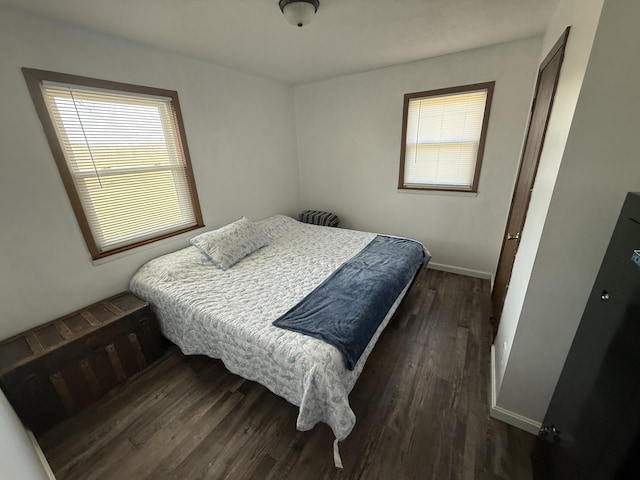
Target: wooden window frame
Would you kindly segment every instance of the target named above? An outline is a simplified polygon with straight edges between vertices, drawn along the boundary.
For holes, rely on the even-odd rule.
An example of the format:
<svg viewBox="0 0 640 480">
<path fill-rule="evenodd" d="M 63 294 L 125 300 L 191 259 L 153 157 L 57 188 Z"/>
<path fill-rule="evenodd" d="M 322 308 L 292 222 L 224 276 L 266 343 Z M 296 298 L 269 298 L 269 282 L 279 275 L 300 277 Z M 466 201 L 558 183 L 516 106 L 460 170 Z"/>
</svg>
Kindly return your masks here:
<svg viewBox="0 0 640 480">
<path fill-rule="evenodd" d="M 404 95 L 402 132 L 398 190 L 402 190 L 464 192 L 477 193 L 485 145 L 495 84 L 494 81 L 445 88 L 420 92 L 408 93 Z M 418 98 L 424 98 L 472 92 L 480 90 L 486 90 L 487 94 L 477 155 L 472 185 L 468 188 L 462 188 L 433 185 L 415 186 L 417 185 L 406 186 L 404 180 L 405 166 L 407 125 L 410 100 Z"/>
<path fill-rule="evenodd" d="M 176 91 L 98 79 L 75 75 L 23 67 L 22 72 L 60 175 L 86 244 L 93 260 L 97 260 L 103 258 L 203 227 L 204 225 L 194 178 L 178 96 Z M 170 98 L 175 116 L 177 132 L 182 150 L 187 183 L 191 194 L 192 206 L 196 224 L 188 227 L 166 232 L 151 238 L 135 241 L 129 244 L 107 250 L 101 251 L 92 233 L 88 219 L 83 207 L 70 170 L 67 164 L 63 147 L 60 143 L 41 90 L 41 84 L 45 81 L 54 82 L 129 93 Z"/>
</svg>

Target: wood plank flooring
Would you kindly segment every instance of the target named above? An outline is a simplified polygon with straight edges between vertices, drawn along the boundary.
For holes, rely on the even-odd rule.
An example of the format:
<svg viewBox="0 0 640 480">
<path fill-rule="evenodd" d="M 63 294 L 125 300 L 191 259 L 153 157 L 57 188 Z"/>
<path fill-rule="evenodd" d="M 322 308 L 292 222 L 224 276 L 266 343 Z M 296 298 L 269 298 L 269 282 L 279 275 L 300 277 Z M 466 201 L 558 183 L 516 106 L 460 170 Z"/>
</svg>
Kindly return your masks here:
<svg viewBox="0 0 640 480">
<path fill-rule="evenodd" d="M 423 269 L 378 343 L 349 399 L 358 420 L 354 430 L 340 447 L 345 470 L 335 469 L 332 454 L 333 436 L 328 426 L 320 424 L 307 433 L 295 430 L 297 409 L 255 382 L 245 380 L 228 372 L 220 361 L 202 357 L 185 357 L 175 347 L 160 361 L 107 398 L 38 438 L 58 479 L 183 479 L 391 479 L 395 480 L 426 479 L 530 480 L 529 454 L 535 437 L 489 417 L 489 360 L 491 329 L 489 322 L 489 282 L 432 270 Z"/>
</svg>

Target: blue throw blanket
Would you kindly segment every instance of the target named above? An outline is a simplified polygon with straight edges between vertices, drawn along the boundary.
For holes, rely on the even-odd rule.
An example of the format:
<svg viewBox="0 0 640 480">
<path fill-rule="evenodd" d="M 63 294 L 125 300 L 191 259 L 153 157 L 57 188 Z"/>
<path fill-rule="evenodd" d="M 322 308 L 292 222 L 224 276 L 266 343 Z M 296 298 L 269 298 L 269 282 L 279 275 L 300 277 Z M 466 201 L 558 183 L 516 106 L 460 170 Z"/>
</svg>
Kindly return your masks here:
<svg viewBox="0 0 640 480">
<path fill-rule="evenodd" d="M 378 236 L 359 253 L 345 263 L 304 299 L 281 317 L 274 321 L 273 325 L 320 339 L 338 348 L 342 354 L 347 368 L 352 370 L 377 329 L 398 296 L 423 263 L 425 255 L 423 247 L 417 242 L 411 240 L 382 236 Z"/>
</svg>

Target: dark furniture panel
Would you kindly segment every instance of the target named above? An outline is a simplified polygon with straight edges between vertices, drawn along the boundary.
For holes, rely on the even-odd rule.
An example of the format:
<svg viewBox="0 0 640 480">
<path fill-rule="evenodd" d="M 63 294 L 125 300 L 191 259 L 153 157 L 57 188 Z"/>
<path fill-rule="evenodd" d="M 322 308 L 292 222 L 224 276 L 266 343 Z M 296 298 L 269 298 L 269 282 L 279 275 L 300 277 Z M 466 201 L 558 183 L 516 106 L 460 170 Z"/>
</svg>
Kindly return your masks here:
<svg viewBox="0 0 640 480">
<path fill-rule="evenodd" d="M 629 456 L 638 454 L 637 440 L 640 429 L 640 282 L 640 266 L 637 253 L 640 249 L 640 194 L 629 192 L 615 228 L 551 401 L 533 454 L 535 477 L 541 480 L 608 480 L 614 478 L 618 469 L 622 474 L 616 478 L 640 478 L 637 461 Z"/>
<path fill-rule="evenodd" d="M 125 292 L 8 339 L 0 343 L 0 386 L 15 410 L 27 427 L 37 433 L 46 430 L 65 418 L 74 414 L 145 368 L 163 354 L 165 347 L 155 318 L 148 304 L 130 293 Z"/>
</svg>

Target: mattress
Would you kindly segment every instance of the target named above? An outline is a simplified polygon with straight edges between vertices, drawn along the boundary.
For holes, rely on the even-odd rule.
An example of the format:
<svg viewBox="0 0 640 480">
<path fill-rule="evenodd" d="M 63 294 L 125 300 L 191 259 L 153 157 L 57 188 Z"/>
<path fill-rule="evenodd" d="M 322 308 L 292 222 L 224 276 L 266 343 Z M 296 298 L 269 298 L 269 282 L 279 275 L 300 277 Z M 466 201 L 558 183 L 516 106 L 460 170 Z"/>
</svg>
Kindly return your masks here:
<svg viewBox="0 0 640 480">
<path fill-rule="evenodd" d="M 246 257 L 226 271 L 216 268 L 198 248 L 192 246 L 150 261 L 137 272 L 130 282 L 130 290 L 151 304 L 159 320 L 163 334 L 186 354 L 201 354 L 220 359 L 231 372 L 260 383 L 299 408 L 297 426 L 298 430 L 309 430 L 319 421 L 330 425 L 338 441 L 346 438 L 355 425 L 355 416 L 350 407 L 348 397 L 375 343 L 408 289 L 407 285 L 384 318 L 353 370 L 347 370 L 340 352 L 334 347 L 318 339 L 274 326 L 272 322 L 296 305 L 344 263 L 359 252 L 375 238 L 377 234 L 305 224 L 286 216 L 279 215 L 257 222 L 269 238 L 268 245 Z"/>
</svg>

